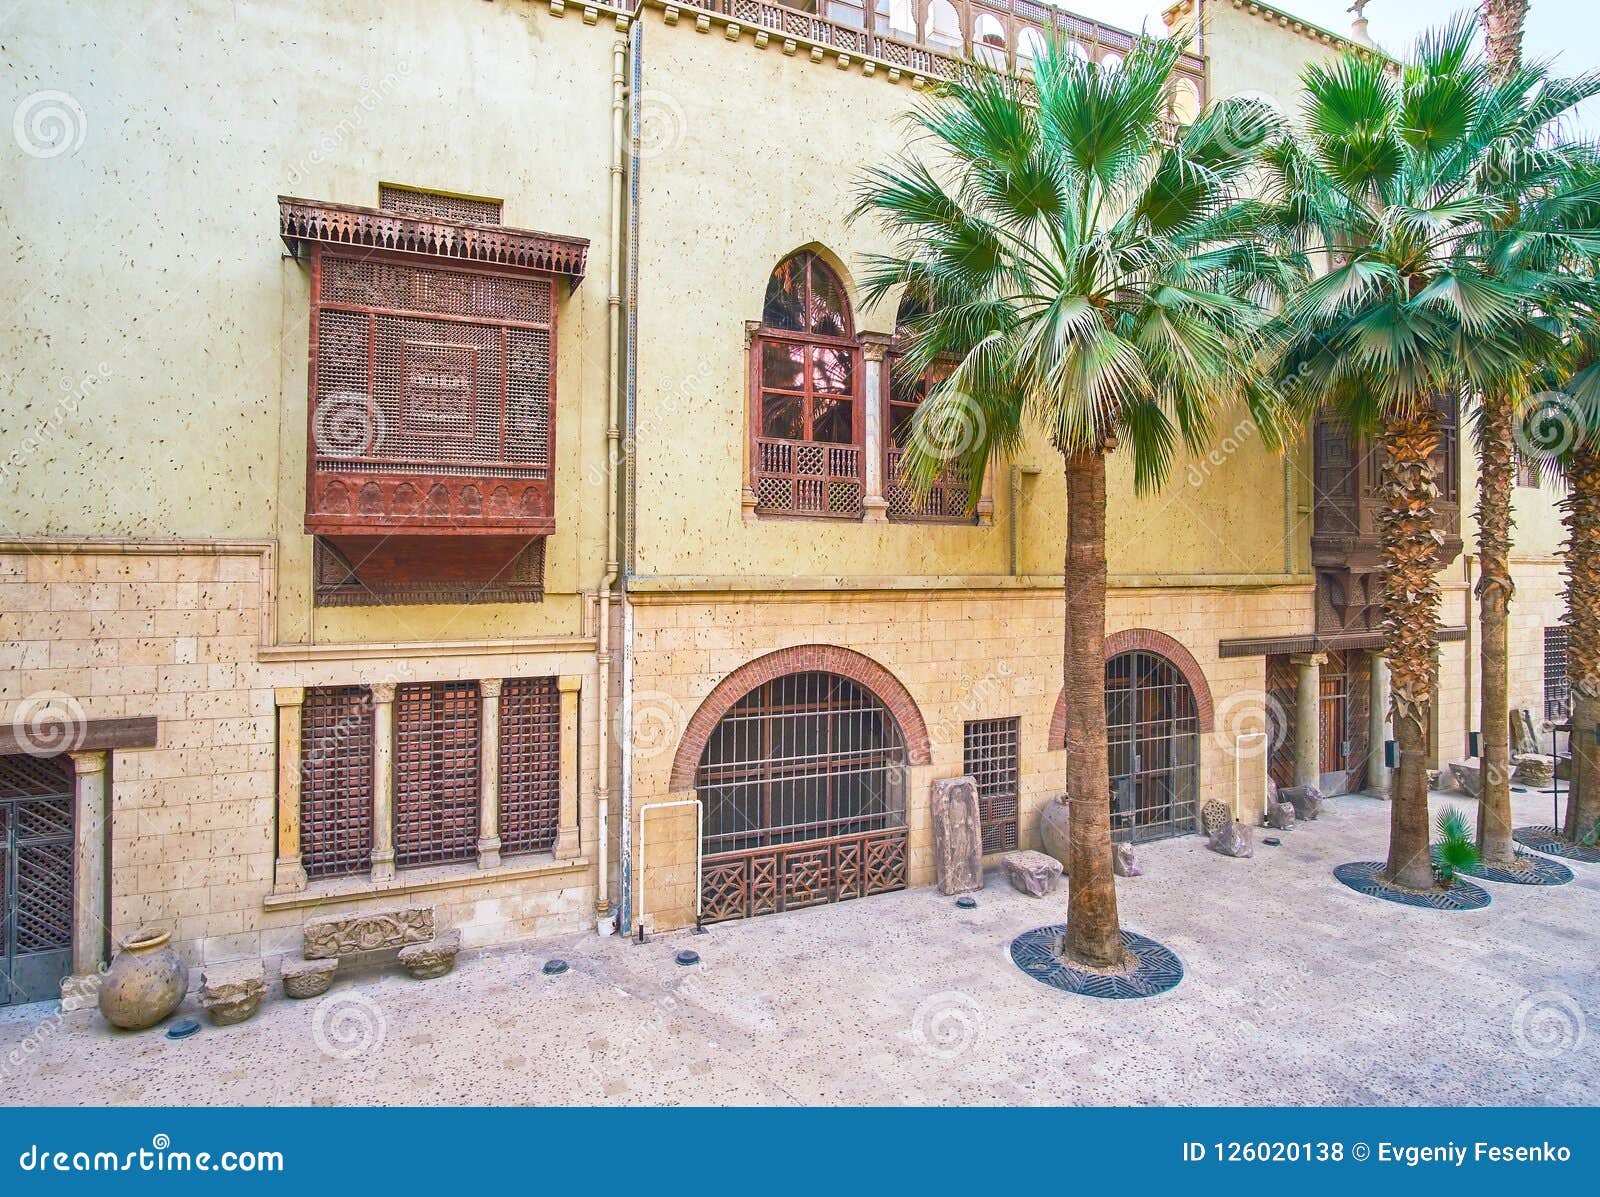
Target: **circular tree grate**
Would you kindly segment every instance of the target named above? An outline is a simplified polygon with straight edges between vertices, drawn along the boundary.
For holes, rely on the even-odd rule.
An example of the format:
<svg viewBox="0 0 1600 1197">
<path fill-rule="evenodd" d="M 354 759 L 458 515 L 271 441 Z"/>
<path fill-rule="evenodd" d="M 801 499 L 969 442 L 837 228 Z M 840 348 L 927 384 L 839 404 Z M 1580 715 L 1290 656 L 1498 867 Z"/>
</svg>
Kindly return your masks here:
<svg viewBox="0 0 1600 1197">
<path fill-rule="evenodd" d="M 1449 911 L 1479 910 L 1488 906 L 1492 900 L 1487 891 L 1457 878 L 1451 888 L 1420 893 L 1390 885 L 1380 877 L 1385 866 L 1384 862 L 1353 862 L 1336 866 L 1334 876 L 1348 887 L 1360 893 L 1403 905 Z"/>
<path fill-rule="evenodd" d="M 1468 868 L 1457 869 L 1459 873 L 1490 882 L 1536 886 L 1553 886 L 1567 884 L 1574 879 L 1574 872 L 1561 863 L 1528 853 L 1518 853 L 1517 858 L 1520 863 L 1519 867 L 1491 866 L 1482 864 Z"/>
<path fill-rule="evenodd" d="M 1138 961 L 1137 967 L 1124 974 L 1104 975 L 1075 968 L 1063 962 L 1057 950 L 1067 927 L 1063 924 L 1035 928 L 1013 939 L 1010 950 L 1013 961 L 1024 973 L 1045 984 L 1061 990 L 1094 998 L 1117 999 L 1150 997 L 1173 989 L 1183 979 L 1183 963 L 1171 950 L 1151 939 L 1125 930 L 1121 932 L 1122 940 Z"/>
<path fill-rule="evenodd" d="M 1516 842 L 1537 852 L 1590 864 L 1600 863 L 1600 847 L 1592 847 L 1567 841 L 1557 828 L 1541 825 L 1514 829 L 1513 837 Z"/>
</svg>

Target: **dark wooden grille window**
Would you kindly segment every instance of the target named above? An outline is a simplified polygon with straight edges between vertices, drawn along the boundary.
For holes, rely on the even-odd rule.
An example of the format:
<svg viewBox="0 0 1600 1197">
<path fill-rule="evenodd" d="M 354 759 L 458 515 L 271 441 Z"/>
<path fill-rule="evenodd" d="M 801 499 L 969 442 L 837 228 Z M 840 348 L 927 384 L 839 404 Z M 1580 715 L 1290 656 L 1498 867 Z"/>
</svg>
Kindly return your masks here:
<svg viewBox="0 0 1600 1197">
<path fill-rule="evenodd" d="M 1570 718 L 1572 711 L 1568 665 L 1569 630 L 1564 626 L 1544 628 L 1544 687 L 1546 719 L 1563 724 Z"/>
<path fill-rule="evenodd" d="M 963 773 L 977 782 L 983 854 L 1013 851 L 1018 845 L 1019 719 L 1013 718 L 967 721 L 963 729 Z"/>
<path fill-rule="evenodd" d="M 902 364 L 902 354 L 912 332 L 908 324 L 927 312 L 922 302 L 909 295 L 900 304 L 894 348 L 888 357 L 889 384 L 884 452 L 884 473 L 889 519 L 916 522 L 969 522 L 973 517 L 970 478 L 966 467 L 959 459 L 962 450 L 969 447 L 973 427 L 959 421 L 944 429 L 923 429 L 921 434 L 950 464 L 924 495 L 918 497 L 903 477 L 902 462 L 914 434 L 916 413 L 929 394 L 953 371 L 954 361 L 940 360 L 919 375 L 910 373 Z"/>
<path fill-rule="evenodd" d="M 500 703 L 499 783 L 500 833 L 503 854 L 552 851 L 557 836 L 559 811 L 559 756 L 560 734 L 559 694 L 556 678 L 511 679 L 504 683 Z"/>
<path fill-rule="evenodd" d="M 373 707 L 370 692 L 364 687 L 326 687 L 306 689 L 302 710 L 301 795 L 301 860 L 308 879 L 364 874 L 370 870 L 373 835 Z"/>
<path fill-rule="evenodd" d="M 394 840 L 397 868 L 476 860 L 480 821 L 481 783 L 480 775 L 481 701 L 476 681 L 406 685 L 398 688 L 395 705 Z"/>
<path fill-rule="evenodd" d="M 379 207 L 384 210 L 433 219 L 482 224 L 501 224 L 504 201 L 492 199 L 460 196 L 386 184 L 381 184 L 379 191 Z"/>
<path fill-rule="evenodd" d="M 553 281 L 549 276 L 502 274 L 324 252 L 319 244 L 314 260 L 313 356 L 314 380 L 310 421 L 311 476 L 306 529 L 315 533 L 469 530 L 545 534 L 553 529 L 551 485 Z"/>
<path fill-rule="evenodd" d="M 752 484 L 758 512 L 858 519 L 864 492 L 860 357 L 844 287 L 837 277 L 815 254 L 802 251 L 781 263 L 769 282 L 760 329 L 752 341 Z"/>
</svg>

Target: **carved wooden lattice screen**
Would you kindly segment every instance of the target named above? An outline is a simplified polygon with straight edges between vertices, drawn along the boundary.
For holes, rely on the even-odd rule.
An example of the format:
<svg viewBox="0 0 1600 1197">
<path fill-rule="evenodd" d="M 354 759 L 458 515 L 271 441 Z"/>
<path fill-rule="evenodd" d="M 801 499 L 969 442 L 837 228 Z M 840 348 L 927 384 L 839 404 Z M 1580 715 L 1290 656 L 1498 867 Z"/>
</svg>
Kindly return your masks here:
<svg viewBox="0 0 1600 1197">
<path fill-rule="evenodd" d="M 446 194 L 393 185 L 382 184 L 379 191 L 379 207 L 384 210 L 428 218 L 479 224 L 501 224 L 504 201 Z"/>
<path fill-rule="evenodd" d="M 69 971 L 73 916 L 73 771 L 66 757 L 0 756 L 0 1005 L 58 997 L 60 979 Z"/>
<path fill-rule="evenodd" d="M 499 782 L 500 832 L 503 854 L 551 851 L 557 835 L 559 810 L 559 765 L 560 729 L 559 694 L 555 678 L 509 679 L 504 685 L 500 702 Z"/>
<path fill-rule="evenodd" d="M 1572 715 L 1571 692 L 1568 670 L 1569 631 L 1564 625 L 1544 628 L 1544 687 L 1546 719 L 1559 723 L 1566 723 Z"/>
<path fill-rule="evenodd" d="M 1016 849 L 1018 841 L 1019 719 L 1013 718 L 967 721 L 963 730 L 963 773 L 977 781 L 983 854 L 987 855 Z"/>
<path fill-rule="evenodd" d="M 404 685 L 397 692 L 394 785 L 396 867 L 410 867 L 476 859 L 479 833 L 481 702 L 476 681 Z"/>
<path fill-rule="evenodd" d="M 301 859 L 308 879 L 360 874 L 370 870 L 373 835 L 373 710 L 370 692 L 364 687 L 327 687 L 307 689 L 302 709 L 301 804 Z"/>
</svg>

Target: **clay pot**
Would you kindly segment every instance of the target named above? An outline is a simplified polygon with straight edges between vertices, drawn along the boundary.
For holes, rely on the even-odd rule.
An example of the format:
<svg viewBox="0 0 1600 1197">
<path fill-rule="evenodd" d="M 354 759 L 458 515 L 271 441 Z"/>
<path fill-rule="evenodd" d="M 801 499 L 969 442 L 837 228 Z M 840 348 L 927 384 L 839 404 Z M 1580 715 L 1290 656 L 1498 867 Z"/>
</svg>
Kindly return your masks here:
<svg viewBox="0 0 1600 1197">
<path fill-rule="evenodd" d="M 154 1026 L 171 1015 L 181 1003 L 187 990 L 188 968 L 170 944 L 171 932 L 151 927 L 144 929 L 126 939 L 102 978 L 99 993 L 99 1009 L 108 1022 L 119 1028 L 136 1031 Z"/>
</svg>

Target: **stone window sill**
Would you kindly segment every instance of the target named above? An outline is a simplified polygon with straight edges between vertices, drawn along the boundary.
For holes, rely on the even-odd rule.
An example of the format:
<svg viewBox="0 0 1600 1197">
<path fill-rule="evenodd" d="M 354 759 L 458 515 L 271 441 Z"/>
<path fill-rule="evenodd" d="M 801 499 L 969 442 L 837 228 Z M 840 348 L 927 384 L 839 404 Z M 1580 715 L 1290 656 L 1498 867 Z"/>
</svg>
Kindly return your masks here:
<svg viewBox="0 0 1600 1197">
<path fill-rule="evenodd" d="M 556 874 L 586 871 L 592 863 L 585 857 L 558 860 L 546 853 L 515 857 L 492 869 L 482 869 L 470 864 L 456 864 L 399 871 L 393 879 L 376 883 L 367 877 L 349 877 L 310 883 L 305 890 L 287 893 L 269 893 L 262 902 L 266 910 L 305 908 L 335 902 L 404 895 L 441 889 L 470 887 Z"/>
</svg>

